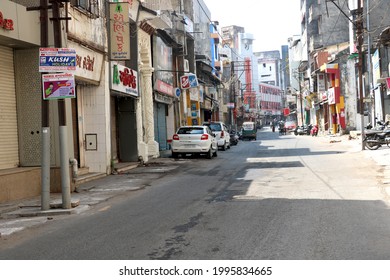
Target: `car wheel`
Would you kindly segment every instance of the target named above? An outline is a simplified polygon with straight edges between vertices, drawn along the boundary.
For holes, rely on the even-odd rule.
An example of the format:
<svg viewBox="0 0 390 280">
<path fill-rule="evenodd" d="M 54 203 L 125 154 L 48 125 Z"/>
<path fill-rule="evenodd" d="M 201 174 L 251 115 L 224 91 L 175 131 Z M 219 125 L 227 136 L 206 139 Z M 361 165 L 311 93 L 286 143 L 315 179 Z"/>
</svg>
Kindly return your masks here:
<svg viewBox="0 0 390 280">
<path fill-rule="evenodd" d="M 230 141 L 228 144 L 228 149 L 232 148 L 231 147 Z"/>
<path fill-rule="evenodd" d="M 172 158 L 178 158 L 178 153 L 174 152 L 172 152 Z"/>
<path fill-rule="evenodd" d="M 222 147 L 222 150 L 225 151 L 226 151 L 227 147 L 226 141 Z"/>
<path fill-rule="evenodd" d="M 213 155 L 212 149 L 211 146 L 208 152 L 207 151 L 206 157 L 207 159 L 211 159 Z"/>
</svg>

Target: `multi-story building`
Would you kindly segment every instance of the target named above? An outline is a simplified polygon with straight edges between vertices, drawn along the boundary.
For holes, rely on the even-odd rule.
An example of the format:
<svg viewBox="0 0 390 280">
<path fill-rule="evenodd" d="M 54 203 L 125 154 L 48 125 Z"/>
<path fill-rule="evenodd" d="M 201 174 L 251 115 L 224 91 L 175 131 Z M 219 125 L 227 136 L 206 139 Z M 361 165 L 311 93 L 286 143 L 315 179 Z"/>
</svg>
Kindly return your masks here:
<svg viewBox="0 0 390 280">
<path fill-rule="evenodd" d="M 282 119 L 282 114 L 283 100 L 282 79 L 284 83 L 284 79 L 281 78 L 285 72 L 281 67 L 282 64 L 281 61 L 280 52 L 276 50 L 271 51 L 257 52 L 254 53 L 257 59 L 257 63 L 258 75 L 260 94 L 261 114 L 264 123 L 268 123 L 274 119 Z M 283 66 L 287 68 L 287 64 L 283 64 L 286 66 Z"/>
<path fill-rule="evenodd" d="M 301 0 L 301 11 L 302 15 L 301 26 L 301 42 L 304 54 L 298 70 L 300 83 L 298 95 L 298 100 L 303 102 L 297 106 L 303 108 L 303 115 L 301 118 L 303 123 L 317 123 L 322 131 L 333 133 L 346 129 L 344 97 L 349 95 L 346 91 L 341 88 L 341 69 L 347 60 L 344 52 L 349 41 L 348 25 L 349 19 L 342 14 L 348 13 L 348 6 L 345 1 L 339 7 L 328 1 Z"/>
<path fill-rule="evenodd" d="M 259 96 L 261 107 L 260 114 L 263 118 L 263 124 L 271 123 L 275 119 L 281 120 L 282 110 L 282 91 L 280 87 L 265 83 L 260 83 L 259 86 L 260 96 Z"/>
<path fill-rule="evenodd" d="M 258 70 L 259 78 L 258 77 L 260 83 L 264 83 L 280 87 L 281 85 L 280 69 L 281 61 L 280 52 L 276 50 L 272 51 L 256 52 L 254 54 L 257 58 L 257 66 Z"/>
<path fill-rule="evenodd" d="M 234 26 L 226 26 L 221 28 L 222 36 L 222 48 L 221 52 L 227 57 L 223 60 L 225 69 L 224 74 L 224 95 L 228 97 L 226 101 L 229 106 L 229 117 L 227 123 L 234 127 L 243 122 L 244 118 L 243 98 L 241 93 L 242 85 L 240 78 L 244 70 L 243 65 L 244 61 L 239 52 L 240 46 L 240 34 L 245 34 L 245 30 L 243 27 L 232 25 Z"/>
<path fill-rule="evenodd" d="M 365 55 L 365 59 L 362 65 L 362 70 L 364 82 L 363 87 L 364 92 L 362 93 L 363 101 L 363 108 L 365 117 L 364 124 L 369 122 L 374 123 L 378 120 L 390 120 L 390 95 L 387 93 L 390 86 L 387 82 L 387 78 L 390 76 L 389 62 L 389 32 L 390 20 L 387 15 L 390 8 L 390 2 L 377 0 L 365 1 L 361 2 L 361 14 L 363 21 L 364 37 L 362 50 Z M 351 37 L 350 45 L 351 47 L 350 52 L 354 58 L 358 51 L 356 47 L 357 38 L 356 37 L 356 27 L 350 22 L 350 31 Z M 349 5 L 351 12 L 351 17 L 355 22 L 358 18 L 358 2 L 349 0 Z M 350 90 L 360 97 L 360 94 L 356 87 Z M 366 55 L 371 53 L 371 57 Z M 360 105 L 360 101 L 356 106 Z"/>
</svg>

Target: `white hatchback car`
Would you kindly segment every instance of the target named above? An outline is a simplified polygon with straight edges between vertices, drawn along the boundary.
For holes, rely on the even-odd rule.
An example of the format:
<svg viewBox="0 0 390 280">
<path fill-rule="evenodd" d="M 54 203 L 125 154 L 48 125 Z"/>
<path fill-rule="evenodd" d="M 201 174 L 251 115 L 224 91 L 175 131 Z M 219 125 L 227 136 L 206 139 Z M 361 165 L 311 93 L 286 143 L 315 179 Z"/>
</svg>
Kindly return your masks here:
<svg viewBox="0 0 390 280">
<path fill-rule="evenodd" d="M 205 126 L 181 126 L 173 136 L 171 144 L 172 157 L 177 158 L 179 154 L 183 155 L 188 154 L 206 154 L 207 159 L 211 159 L 213 156 L 217 156 L 217 152 L 218 148 L 216 139 L 215 138 L 215 134 L 211 131 L 209 127 Z"/>
<path fill-rule="evenodd" d="M 227 127 L 223 122 L 215 121 L 213 122 L 206 123 L 202 124 L 208 126 L 211 130 L 211 131 L 215 133 L 217 142 L 218 143 L 218 147 L 225 151 L 226 149 L 230 149 L 231 145 L 230 144 L 230 135 L 229 131 Z"/>
</svg>

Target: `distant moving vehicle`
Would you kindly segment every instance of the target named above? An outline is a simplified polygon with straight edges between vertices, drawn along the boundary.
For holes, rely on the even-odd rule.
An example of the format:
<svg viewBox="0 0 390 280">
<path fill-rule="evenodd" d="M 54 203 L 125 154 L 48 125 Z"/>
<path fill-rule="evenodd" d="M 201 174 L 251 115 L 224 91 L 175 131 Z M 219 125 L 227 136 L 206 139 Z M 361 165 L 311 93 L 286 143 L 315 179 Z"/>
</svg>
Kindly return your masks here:
<svg viewBox="0 0 390 280">
<path fill-rule="evenodd" d="M 286 130 L 285 123 L 284 121 L 280 121 L 278 125 L 279 133 L 279 135 L 286 135 Z"/>
<path fill-rule="evenodd" d="M 216 121 L 214 122 L 207 122 L 202 124 L 208 126 L 215 135 L 217 142 L 218 147 L 225 151 L 231 147 L 230 140 L 230 135 L 229 131 L 227 127 L 223 122 Z"/>
<path fill-rule="evenodd" d="M 286 131 L 289 132 L 294 131 L 296 129 L 296 125 L 297 126 L 295 121 L 286 121 L 285 124 Z"/>
<path fill-rule="evenodd" d="M 316 136 L 318 135 L 318 131 L 319 129 L 317 124 L 316 124 L 314 125 L 313 126 L 310 132 L 311 137 L 312 136 Z"/>
<path fill-rule="evenodd" d="M 230 133 L 230 144 L 233 145 L 237 145 L 239 141 L 239 137 L 240 138 L 238 133 L 234 130 L 231 130 Z"/>
<path fill-rule="evenodd" d="M 214 134 L 208 126 L 182 126 L 177 130 L 176 134 L 173 135 L 171 145 L 172 157 L 176 158 L 180 155 L 184 156 L 187 154 L 205 154 L 208 159 L 211 159 L 214 155 L 216 158 L 218 148 L 216 139 Z"/>
<path fill-rule="evenodd" d="M 241 134 L 241 138 L 244 139 L 251 139 L 256 140 L 257 129 L 255 123 L 253 122 L 244 122 L 242 126 Z"/>
</svg>

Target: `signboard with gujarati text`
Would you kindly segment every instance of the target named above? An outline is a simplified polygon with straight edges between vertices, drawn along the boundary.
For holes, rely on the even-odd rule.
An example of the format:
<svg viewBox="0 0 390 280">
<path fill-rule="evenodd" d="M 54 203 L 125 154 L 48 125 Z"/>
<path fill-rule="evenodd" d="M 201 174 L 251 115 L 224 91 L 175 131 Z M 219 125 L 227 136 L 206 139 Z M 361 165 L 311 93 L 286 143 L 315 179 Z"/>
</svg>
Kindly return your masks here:
<svg viewBox="0 0 390 280">
<path fill-rule="evenodd" d="M 137 71 L 131 69 L 119 64 L 116 64 L 112 63 L 111 68 L 111 89 L 116 91 L 135 96 L 139 96 L 138 89 L 138 78 Z"/>
<path fill-rule="evenodd" d="M 130 31 L 129 8 L 129 3 L 125 2 L 110 2 L 109 8 L 110 8 L 110 57 L 111 60 L 130 60 Z"/>
</svg>

